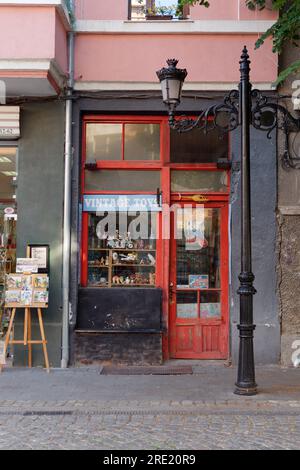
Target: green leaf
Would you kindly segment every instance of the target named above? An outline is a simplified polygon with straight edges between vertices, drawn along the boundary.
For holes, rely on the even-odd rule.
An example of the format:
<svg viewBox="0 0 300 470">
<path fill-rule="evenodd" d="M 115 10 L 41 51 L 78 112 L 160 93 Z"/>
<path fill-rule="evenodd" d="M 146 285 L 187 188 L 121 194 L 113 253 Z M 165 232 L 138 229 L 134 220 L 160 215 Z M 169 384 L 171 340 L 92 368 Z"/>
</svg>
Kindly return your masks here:
<svg viewBox="0 0 300 470">
<path fill-rule="evenodd" d="M 300 60 L 293 62 L 289 67 L 288 67 L 281 72 L 278 77 L 274 84 L 278 86 L 280 84 L 285 81 L 288 76 L 299 71 L 300 71 Z"/>
</svg>

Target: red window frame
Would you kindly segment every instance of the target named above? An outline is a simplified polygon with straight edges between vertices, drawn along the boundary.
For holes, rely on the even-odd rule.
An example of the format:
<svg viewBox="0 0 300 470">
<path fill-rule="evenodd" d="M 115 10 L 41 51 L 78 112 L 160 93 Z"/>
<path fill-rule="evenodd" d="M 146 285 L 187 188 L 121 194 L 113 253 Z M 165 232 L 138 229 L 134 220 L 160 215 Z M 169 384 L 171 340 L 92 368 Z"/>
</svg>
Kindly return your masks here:
<svg viewBox="0 0 300 470">
<path fill-rule="evenodd" d="M 81 179 L 82 197 L 86 194 L 139 194 L 141 191 L 85 191 L 85 182 L 86 144 L 86 125 L 90 123 L 121 123 L 123 126 L 128 123 L 155 124 L 160 124 L 160 160 L 153 161 L 121 160 L 105 161 L 97 160 L 94 171 L 105 169 L 106 170 L 135 170 L 140 171 L 155 170 L 160 171 L 161 179 L 162 202 L 167 205 L 173 202 L 180 201 L 182 196 L 191 194 L 190 192 L 176 193 L 171 193 L 171 170 L 194 170 L 217 171 L 224 171 L 217 168 L 217 163 L 201 163 L 197 164 L 193 163 L 187 164 L 170 162 L 170 130 L 167 116 L 159 116 L 155 115 L 145 116 L 121 115 L 102 115 L 90 114 L 83 117 L 82 140 Z M 165 288 L 168 292 L 169 280 L 169 260 L 170 248 L 168 240 L 162 240 L 160 236 L 157 242 L 157 260 L 156 285 L 160 287 Z M 81 261 L 81 285 L 86 287 L 88 272 L 88 213 L 83 212 L 82 217 L 82 238 Z M 228 176 L 228 187 L 226 192 L 201 192 L 210 202 L 229 201 L 229 188 L 230 182 Z M 162 217 L 159 216 L 158 229 L 160 233 L 162 229 Z M 156 194 L 153 192 L 145 191 L 144 194 Z M 230 139 L 229 141 L 228 155 L 230 155 Z"/>
<path fill-rule="evenodd" d="M 84 194 L 140 194 L 141 191 L 85 191 L 85 178 L 86 146 L 86 126 L 90 123 L 120 123 L 123 127 L 123 134 L 122 153 L 124 156 L 124 126 L 131 123 L 136 124 L 138 123 L 143 124 L 160 124 L 160 159 L 153 161 L 146 160 L 142 161 L 132 160 L 123 160 L 106 161 L 100 160 L 96 161 L 96 167 L 94 171 L 105 169 L 108 170 L 121 170 L 128 171 L 132 170 L 141 171 L 147 171 L 156 170 L 161 172 L 161 188 L 163 185 L 162 170 L 164 162 L 169 154 L 169 142 L 167 137 L 168 131 L 168 123 L 166 117 L 150 116 L 130 116 L 88 115 L 83 118 L 82 143 L 82 157 L 81 176 L 82 198 Z M 88 272 L 88 213 L 83 212 L 82 217 L 82 239 L 81 262 L 81 286 L 87 286 Z M 162 269 L 162 238 L 160 235 L 157 240 L 156 249 L 156 257 L 157 261 L 156 268 L 156 287 L 162 287 L 162 281 L 161 277 Z M 159 215 L 158 220 L 158 233 L 161 234 L 161 218 Z M 143 194 L 157 194 L 152 191 L 144 191 Z"/>
</svg>

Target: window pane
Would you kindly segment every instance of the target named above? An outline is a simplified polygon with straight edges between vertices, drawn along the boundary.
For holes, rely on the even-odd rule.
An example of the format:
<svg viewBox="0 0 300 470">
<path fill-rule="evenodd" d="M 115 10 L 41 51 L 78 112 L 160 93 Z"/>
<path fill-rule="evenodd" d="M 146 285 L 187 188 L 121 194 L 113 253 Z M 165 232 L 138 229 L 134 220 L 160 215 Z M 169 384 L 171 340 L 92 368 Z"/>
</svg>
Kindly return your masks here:
<svg viewBox="0 0 300 470">
<path fill-rule="evenodd" d="M 220 209 L 196 208 L 198 209 L 186 209 L 178 210 L 176 216 L 177 252 L 177 288 L 203 289 L 220 287 Z M 196 210 L 204 212 L 201 217 L 201 212 L 195 213 Z"/>
<path fill-rule="evenodd" d="M 125 124 L 125 160 L 160 160 L 160 124 Z"/>
<path fill-rule="evenodd" d="M 204 319 L 215 318 L 221 318 L 221 310 L 220 293 L 218 292 L 201 292 L 200 297 L 200 318 Z"/>
<path fill-rule="evenodd" d="M 16 164 L 16 148 L 10 147 L 0 147 L 0 200 L 15 200 L 16 184 L 17 173 Z"/>
<path fill-rule="evenodd" d="M 144 20 L 145 18 L 145 14 L 146 0 L 131 0 L 131 19 L 134 20 Z"/>
<path fill-rule="evenodd" d="M 197 318 L 198 316 L 197 292 L 177 292 L 176 298 L 177 300 L 177 318 Z"/>
<path fill-rule="evenodd" d="M 156 270 L 156 229 L 157 214 L 146 212 L 140 212 L 135 215 L 129 215 L 125 212 L 107 212 L 103 214 L 95 213 L 89 213 L 88 242 L 88 286 L 93 287 L 154 287 L 156 282 L 155 276 Z"/>
<path fill-rule="evenodd" d="M 226 134 L 222 136 L 218 130 L 211 131 L 206 134 L 195 127 L 192 131 L 184 133 L 179 133 L 174 130 L 170 131 L 171 144 L 170 155 L 170 161 L 173 163 L 216 163 L 219 158 L 228 158 L 228 135 Z"/>
<path fill-rule="evenodd" d="M 96 160 L 122 160 L 122 124 L 115 124 L 91 123 L 86 125 L 86 162 L 93 162 Z"/>
<path fill-rule="evenodd" d="M 17 216 L 17 149 L 14 147 L 0 147 L 0 318 L 4 313 L 4 298 L 5 276 L 15 271 L 16 253 L 16 238 Z"/>
<path fill-rule="evenodd" d="M 146 17 L 146 13 L 152 18 L 153 15 L 163 15 L 162 17 L 169 15 L 173 15 L 175 18 L 177 3 L 179 3 L 175 0 L 131 0 L 131 19 L 136 21 L 139 20 L 144 20 Z"/>
<path fill-rule="evenodd" d="M 194 191 L 204 191 L 223 192 L 227 190 L 227 173 L 218 171 L 172 171 L 171 178 L 171 189 L 173 192 Z"/>
<path fill-rule="evenodd" d="M 160 186 L 160 171 L 139 171 L 109 170 L 91 171 L 85 170 L 85 191 L 139 191 L 143 192 L 147 191 L 151 191 L 155 192 Z"/>
</svg>

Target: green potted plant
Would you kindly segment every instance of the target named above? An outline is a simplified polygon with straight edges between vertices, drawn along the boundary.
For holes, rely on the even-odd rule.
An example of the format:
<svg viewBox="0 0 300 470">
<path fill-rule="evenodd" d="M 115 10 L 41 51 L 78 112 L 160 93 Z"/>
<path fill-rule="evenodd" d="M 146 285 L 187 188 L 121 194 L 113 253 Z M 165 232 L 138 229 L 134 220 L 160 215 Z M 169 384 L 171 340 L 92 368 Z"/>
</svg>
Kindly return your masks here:
<svg viewBox="0 0 300 470">
<path fill-rule="evenodd" d="M 168 7 L 166 6 L 160 6 L 156 7 L 148 8 L 145 15 L 147 20 L 172 20 L 174 16 L 176 11 L 176 5 L 172 5 Z"/>
<path fill-rule="evenodd" d="M 145 5 L 143 11 L 144 9 L 145 18 L 148 20 L 172 20 L 177 13 L 177 8 L 178 6 L 174 4 L 172 5 L 167 6 L 161 5 L 156 6 L 154 2 L 151 2 L 151 6 L 148 4 Z M 144 0 L 138 0 L 140 4 L 144 4 Z"/>
</svg>

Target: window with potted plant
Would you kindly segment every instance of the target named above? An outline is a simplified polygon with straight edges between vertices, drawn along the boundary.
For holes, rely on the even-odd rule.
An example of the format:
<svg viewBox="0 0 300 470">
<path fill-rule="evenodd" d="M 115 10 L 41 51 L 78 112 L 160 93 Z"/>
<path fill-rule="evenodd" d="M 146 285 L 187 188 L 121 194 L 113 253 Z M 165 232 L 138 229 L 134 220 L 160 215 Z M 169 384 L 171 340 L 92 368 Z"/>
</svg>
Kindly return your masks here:
<svg viewBox="0 0 300 470">
<path fill-rule="evenodd" d="M 155 1 L 148 2 L 149 4 L 150 5 L 146 5 L 146 10 L 145 15 L 147 20 L 172 20 L 176 13 L 177 5 L 175 5 L 169 1 L 157 0 Z"/>
<path fill-rule="evenodd" d="M 162 21 L 177 19 L 185 19 L 189 11 L 189 5 L 184 5 L 181 0 L 174 2 L 174 0 L 131 0 L 131 11 L 130 18 L 136 20 L 164 20 Z"/>
</svg>

